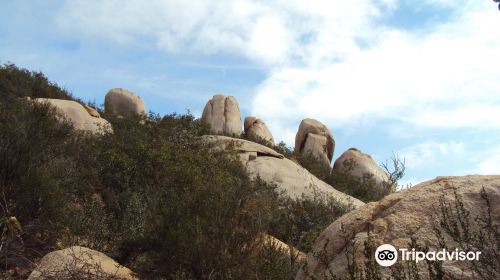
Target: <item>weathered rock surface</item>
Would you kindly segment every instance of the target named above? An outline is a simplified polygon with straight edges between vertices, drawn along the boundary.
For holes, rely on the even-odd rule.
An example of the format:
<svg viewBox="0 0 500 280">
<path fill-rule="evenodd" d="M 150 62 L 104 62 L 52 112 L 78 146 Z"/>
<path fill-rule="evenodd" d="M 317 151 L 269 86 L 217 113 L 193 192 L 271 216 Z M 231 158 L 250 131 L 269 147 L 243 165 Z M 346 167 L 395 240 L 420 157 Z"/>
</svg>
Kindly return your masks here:
<svg viewBox="0 0 500 280">
<path fill-rule="evenodd" d="M 94 117 L 99 118 L 101 117 L 98 111 L 94 108 L 87 105 L 84 105 L 85 108 L 89 114 L 90 115 Z"/>
<path fill-rule="evenodd" d="M 244 123 L 244 130 L 248 137 L 257 139 L 261 139 L 267 142 L 272 145 L 274 145 L 274 141 L 273 137 L 271 133 L 264 122 L 261 120 L 257 118 L 253 117 L 246 117 Z"/>
<path fill-rule="evenodd" d="M 330 164 L 332 160 L 335 146 L 335 142 L 331 131 L 322 123 L 316 120 L 306 118 L 300 123 L 295 140 L 295 151 L 299 152 L 303 155 L 307 155 L 310 154 L 326 165 Z"/>
<path fill-rule="evenodd" d="M 213 96 L 213 98 L 207 102 L 202 115 L 202 120 L 208 124 L 212 133 L 219 134 L 221 133 L 231 135 L 240 135 L 242 131 L 242 123 L 240 110 L 236 98 L 232 96 L 226 96 L 219 94 Z"/>
<path fill-rule="evenodd" d="M 92 116 L 85 107 L 76 101 L 57 99 L 37 98 L 33 101 L 40 103 L 46 103 L 55 108 L 56 112 L 60 114 L 65 117 L 68 121 L 72 123 L 76 130 L 77 129 L 87 131 L 94 133 L 101 133 L 112 132 L 112 128 L 109 122 L 105 119 Z"/>
<path fill-rule="evenodd" d="M 486 208 L 485 203 L 480 194 L 483 186 L 490 199 L 493 221 L 496 225 L 500 223 L 500 176 L 476 176 L 452 177 L 439 177 L 433 180 L 422 183 L 412 188 L 391 194 L 380 201 L 367 204 L 342 216 L 321 233 L 307 257 L 307 266 L 297 274 L 296 279 L 331 279 L 330 271 L 336 276 L 347 275 L 346 243 L 344 239 L 346 235 L 350 241 L 353 234 L 357 247 L 355 254 L 355 259 L 358 264 L 364 264 L 363 244 L 367 237 L 367 228 L 371 228 L 370 232 L 375 248 L 383 244 L 391 244 L 397 248 L 408 248 L 412 235 L 421 246 L 429 245 L 429 250 L 441 250 L 432 224 L 438 221 L 439 207 L 441 199 L 454 206 L 454 187 L 462 198 L 464 205 L 470 212 L 471 219 L 477 216 L 484 216 Z M 462 271 L 469 263 L 465 261 L 444 261 L 443 266 L 447 279 L 475 279 L 469 270 Z M 425 262 L 421 262 L 421 279 L 427 279 Z M 320 262 L 314 255 L 321 251 L 325 259 Z M 380 267 L 383 274 L 388 276 L 390 272 L 389 268 Z"/>
<path fill-rule="evenodd" d="M 375 181 L 375 187 L 377 192 L 383 196 L 391 192 L 392 188 L 389 184 L 389 177 L 387 173 L 376 163 L 370 155 L 363 153 L 359 150 L 355 148 L 350 148 L 341 155 L 335 162 L 333 166 L 333 172 L 340 173 L 347 173 L 351 175 L 362 179 L 365 174 L 371 175 L 373 180 Z"/>
<path fill-rule="evenodd" d="M 112 259 L 100 252 L 83 247 L 75 246 L 52 252 L 44 256 L 36 268 L 31 274 L 28 279 L 32 280 L 51 279 L 67 279 L 71 275 L 77 275 L 85 279 L 136 279 L 131 270 L 118 264 Z"/>
<path fill-rule="evenodd" d="M 317 194 L 322 194 L 330 196 L 345 204 L 352 204 L 353 207 L 358 207 L 365 204 L 359 200 L 341 192 L 317 178 L 304 168 L 273 150 L 267 147 L 250 141 L 222 136 L 216 136 L 208 135 L 203 137 L 203 140 L 212 145 L 214 149 L 225 149 L 229 146 L 234 146 L 235 150 L 238 154 L 249 175 L 254 178 L 259 177 L 266 182 L 276 184 L 280 189 L 285 191 L 291 198 L 298 198 L 303 195 L 311 197 Z"/>
<path fill-rule="evenodd" d="M 120 88 L 113 88 L 106 94 L 105 99 L 105 109 L 106 113 L 114 114 L 120 116 L 125 116 L 135 114 L 142 115 L 146 114 L 146 109 L 145 104 L 142 99 L 138 96 L 131 92 L 126 89 Z"/>
</svg>

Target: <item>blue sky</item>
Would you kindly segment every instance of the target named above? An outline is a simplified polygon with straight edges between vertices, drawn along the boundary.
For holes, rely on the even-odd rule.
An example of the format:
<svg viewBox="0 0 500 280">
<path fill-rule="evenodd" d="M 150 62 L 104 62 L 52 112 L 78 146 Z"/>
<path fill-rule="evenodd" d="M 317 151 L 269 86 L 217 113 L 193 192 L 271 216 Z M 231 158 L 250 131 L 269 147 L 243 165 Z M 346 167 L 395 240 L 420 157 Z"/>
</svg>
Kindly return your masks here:
<svg viewBox="0 0 500 280">
<path fill-rule="evenodd" d="M 407 160 L 406 182 L 415 183 L 443 175 L 500 174 L 500 58 L 500 13 L 494 2 L 489 0 L 425 0 L 419 1 L 397 0 L 346 0 L 324 1 L 314 0 L 224 1 L 133 0 L 127 1 L 58 0 L 36 1 L 1 0 L 0 5 L 0 63 L 11 62 L 28 69 L 43 71 L 48 77 L 80 98 L 102 104 L 107 91 L 114 87 L 123 87 L 133 91 L 144 99 L 149 110 L 162 114 L 191 112 L 199 117 L 206 102 L 215 93 L 237 96 L 243 117 L 251 115 L 262 118 L 269 126 L 275 139 L 284 141 L 291 146 L 300 120 L 307 117 L 315 118 L 330 126 L 336 141 L 335 158 L 351 146 L 370 154 L 381 163 L 396 153 Z"/>
</svg>

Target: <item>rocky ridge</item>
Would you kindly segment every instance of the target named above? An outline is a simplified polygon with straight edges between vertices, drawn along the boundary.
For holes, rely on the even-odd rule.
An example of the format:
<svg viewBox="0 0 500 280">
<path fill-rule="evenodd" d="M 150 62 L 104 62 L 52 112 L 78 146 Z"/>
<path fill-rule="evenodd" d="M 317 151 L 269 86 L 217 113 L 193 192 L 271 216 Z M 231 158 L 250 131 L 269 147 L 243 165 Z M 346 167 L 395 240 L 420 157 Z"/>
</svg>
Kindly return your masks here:
<svg viewBox="0 0 500 280">
<path fill-rule="evenodd" d="M 500 221 L 500 176 L 475 176 L 440 177 L 420 184 L 412 188 L 394 193 L 378 201 L 369 203 L 357 209 L 342 216 L 324 230 L 314 243 L 313 250 L 308 254 L 306 266 L 297 275 L 296 280 L 309 279 L 330 279 L 332 275 L 346 275 L 348 267 L 347 253 L 352 251 L 351 242 L 355 242 L 354 261 L 359 264 L 364 264 L 366 259 L 363 252 L 365 241 L 370 237 L 375 247 L 384 244 L 390 244 L 398 248 L 408 248 L 412 238 L 418 241 L 422 247 L 428 246 L 430 250 L 438 250 L 442 249 L 435 231 L 435 224 L 439 225 L 440 206 L 442 202 L 450 205 L 454 205 L 455 192 L 463 199 L 464 207 L 470 211 L 470 218 L 479 217 L 484 217 L 487 206 L 481 196 L 481 191 L 484 189 L 490 201 L 493 222 L 498 225 Z M 468 266 L 469 262 L 459 261 L 443 262 L 443 270 L 449 279 L 477 279 Z M 426 272 L 427 268 L 424 263 L 419 269 L 422 279 L 430 279 Z M 391 272 L 390 268 L 381 268 L 382 277 L 389 277 Z M 458 245 L 447 237 L 447 243 L 452 249 Z M 318 260 L 318 255 L 323 256 L 322 260 Z"/>
</svg>

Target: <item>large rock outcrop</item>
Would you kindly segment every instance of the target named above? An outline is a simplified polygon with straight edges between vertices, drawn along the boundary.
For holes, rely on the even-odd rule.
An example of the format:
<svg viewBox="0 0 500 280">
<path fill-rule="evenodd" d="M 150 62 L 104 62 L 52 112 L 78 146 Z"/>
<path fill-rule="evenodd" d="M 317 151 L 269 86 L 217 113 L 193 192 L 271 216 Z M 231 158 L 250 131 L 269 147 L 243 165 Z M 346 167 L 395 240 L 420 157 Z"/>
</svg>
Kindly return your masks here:
<svg viewBox="0 0 500 280">
<path fill-rule="evenodd" d="M 57 113 L 61 115 L 68 121 L 73 124 L 74 128 L 79 130 L 88 131 L 94 133 L 101 133 L 112 132 L 112 127 L 108 121 L 98 116 L 98 112 L 94 109 L 87 106 L 85 107 L 79 103 L 75 101 L 69 100 L 55 99 L 41 98 L 37 98 L 33 101 L 43 104 L 47 104 L 55 109 Z M 90 112 L 91 110 L 96 112 Z"/>
<path fill-rule="evenodd" d="M 146 106 L 141 97 L 134 94 L 126 89 L 120 88 L 113 88 L 106 94 L 105 99 L 105 109 L 106 113 L 114 114 L 120 116 L 124 116 L 136 114 L 141 115 L 146 115 Z"/>
<path fill-rule="evenodd" d="M 240 110 L 236 98 L 232 96 L 226 96 L 219 94 L 213 96 L 213 98 L 207 102 L 202 115 L 202 120 L 210 126 L 210 132 L 216 134 L 239 135 L 242 133 L 242 123 Z"/>
<path fill-rule="evenodd" d="M 335 162 L 333 166 L 333 172 L 340 173 L 346 173 L 359 178 L 362 178 L 368 174 L 374 182 L 375 192 L 377 197 L 382 197 L 390 193 L 394 189 L 389 184 L 389 176 L 373 159 L 370 155 L 366 154 L 355 148 L 350 148 L 341 155 Z"/>
<path fill-rule="evenodd" d="M 247 135 L 250 139 L 259 139 L 264 141 L 272 145 L 275 145 L 273 137 L 271 133 L 264 122 L 261 120 L 255 117 L 246 117 L 244 123 L 244 130 Z"/>
<path fill-rule="evenodd" d="M 439 177 L 433 180 L 419 184 L 413 188 L 394 193 L 377 202 L 372 202 L 346 214 L 338 219 L 322 232 L 313 245 L 313 250 L 308 254 L 306 266 L 296 276 L 296 280 L 309 279 L 332 279 L 331 274 L 339 276 L 348 275 L 346 251 L 353 248 L 347 245 L 352 241 L 356 242 L 354 258 L 357 264 L 364 264 L 365 258 L 363 252 L 369 229 L 372 242 L 375 248 L 383 244 L 390 244 L 397 248 L 409 248 L 412 236 L 421 247 L 429 246 L 429 251 L 436 251 L 444 249 L 439 245 L 434 225 L 439 225 L 441 209 L 441 201 L 454 207 L 455 203 L 454 191 L 461 197 L 465 207 L 470 212 L 471 226 L 478 226 L 474 220 L 475 216 L 485 217 L 487 207 L 485 202 L 481 197 L 481 191 L 483 187 L 489 197 L 493 222 L 497 226 L 500 222 L 500 176 L 476 176 L 458 177 Z M 443 269 L 446 275 L 445 279 L 476 279 L 468 268 L 471 263 L 466 261 L 443 261 Z M 427 266 L 423 260 L 419 265 L 421 279 L 428 279 Z M 446 244 L 453 250 L 458 247 L 445 232 Z M 385 279 L 390 275 L 390 268 L 379 267 Z M 317 256 L 322 256 L 321 262 Z M 400 256 L 397 262 L 402 261 Z"/>
<path fill-rule="evenodd" d="M 335 146 L 335 142 L 331 131 L 322 123 L 316 120 L 307 118 L 300 123 L 295 140 L 295 151 L 303 155 L 311 155 L 324 164 L 329 166 L 332 160 Z"/>
<path fill-rule="evenodd" d="M 223 150 L 231 146 L 238 154 L 249 175 L 254 178 L 259 177 L 266 182 L 276 184 L 278 188 L 284 191 L 292 198 L 299 198 L 303 195 L 311 197 L 317 194 L 321 194 L 330 196 L 336 199 L 341 203 L 358 207 L 365 204 L 359 200 L 341 192 L 317 178 L 304 168 L 298 164 L 284 157 L 279 153 L 265 146 L 250 141 L 222 136 L 215 136 L 209 135 L 203 136 L 203 140 L 211 145 L 214 150 Z"/>
<path fill-rule="evenodd" d="M 52 252 L 43 257 L 35 270 L 31 274 L 28 279 L 32 280 L 51 279 L 69 279 L 73 275 L 77 275 L 83 279 L 136 279 L 131 270 L 120 265 L 112 259 L 100 252 L 83 247 L 75 246 Z"/>
</svg>

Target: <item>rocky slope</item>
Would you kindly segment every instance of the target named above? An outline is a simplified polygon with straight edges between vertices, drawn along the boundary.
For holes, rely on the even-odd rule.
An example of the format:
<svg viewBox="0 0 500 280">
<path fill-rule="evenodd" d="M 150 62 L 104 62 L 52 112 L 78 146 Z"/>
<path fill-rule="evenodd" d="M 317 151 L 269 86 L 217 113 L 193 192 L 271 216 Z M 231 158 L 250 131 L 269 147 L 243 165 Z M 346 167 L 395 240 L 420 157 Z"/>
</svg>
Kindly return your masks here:
<svg viewBox="0 0 500 280">
<path fill-rule="evenodd" d="M 308 254 L 306 267 L 297 274 L 296 279 L 332 279 L 332 275 L 348 275 L 348 261 L 347 257 L 353 240 L 357 245 L 354 256 L 356 262 L 361 265 L 365 263 L 366 259 L 363 253 L 364 243 L 368 237 L 368 231 L 376 249 L 380 244 L 391 244 L 397 248 L 408 248 L 412 237 L 423 246 L 428 246 L 430 250 L 442 249 L 433 226 L 439 223 L 440 206 L 442 201 L 450 205 L 454 205 L 454 191 L 462 198 L 465 207 L 470 213 L 470 218 L 485 217 L 487 208 L 484 201 L 481 197 L 481 191 L 483 187 L 490 199 L 492 220 L 497 226 L 500 222 L 500 176 L 465 176 L 463 177 L 439 177 L 433 180 L 419 184 L 413 188 L 394 193 L 376 202 L 369 203 L 341 217 L 323 231 L 314 244 L 313 251 Z M 471 262 L 457 261 L 443 263 L 443 269 L 447 279 L 477 279 L 468 266 Z M 422 279 L 430 278 L 426 273 L 427 268 L 423 264 L 420 268 Z M 381 269 L 382 275 L 389 276 L 391 272 L 389 268 Z M 457 245 L 448 239 L 449 245 Z M 471 221 L 473 226 L 477 226 L 477 222 Z M 322 255 L 321 261 L 317 256 Z"/>
</svg>

